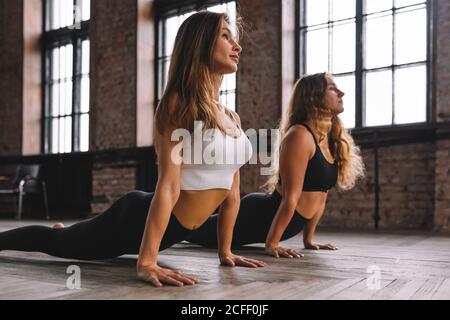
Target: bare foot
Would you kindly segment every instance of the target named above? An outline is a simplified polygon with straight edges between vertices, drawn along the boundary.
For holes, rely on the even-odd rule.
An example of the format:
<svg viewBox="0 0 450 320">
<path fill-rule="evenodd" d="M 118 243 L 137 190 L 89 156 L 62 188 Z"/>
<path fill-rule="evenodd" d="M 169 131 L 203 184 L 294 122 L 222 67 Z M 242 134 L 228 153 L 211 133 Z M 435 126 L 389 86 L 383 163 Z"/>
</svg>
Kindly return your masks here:
<svg viewBox="0 0 450 320">
<path fill-rule="evenodd" d="M 53 225 L 53 228 L 56 229 L 60 229 L 65 227 L 63 223 L 55 223 L 57 224 Z"/>
</svg>

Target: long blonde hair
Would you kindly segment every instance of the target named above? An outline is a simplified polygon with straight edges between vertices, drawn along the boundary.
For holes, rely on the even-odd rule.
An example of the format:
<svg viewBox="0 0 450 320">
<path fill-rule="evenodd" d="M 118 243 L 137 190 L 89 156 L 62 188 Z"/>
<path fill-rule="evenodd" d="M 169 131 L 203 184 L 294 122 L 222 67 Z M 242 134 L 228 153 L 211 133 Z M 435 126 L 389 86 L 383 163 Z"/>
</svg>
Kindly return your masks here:
<svg viewBox="0 0 450 320">
<path fill-rule="evenodd" d="M 323 103 L 327 87 L 327 73 L 317 73 L 319 74 L 305 75 L 295 83 L 288 107 L 287 113 L 282 119 L 279 128 L 279 138 L 276 144 L 274 157 L 275 163 L 275 172 L 262 187 L 266 192 L 273 192 L 279 179 L 279 154 L 282 141 L 289 129 L 296 124 L 304 123 L 308 121 L 313 124 L 313 131 L 318 134 L 318 140 L 322 141 L 327 135 L 320 130 L 324 118 L 329 118 L 329 112 Z M 338 178 L 337 185 L 340 190 L 347 190 L 353 188 L 358 178 L 364 177 L 364 164 L 361 156 L 359 147 L 355 145 L 354 141 L 349 133 L 344 127 L 338 116 L 334 115 L 331 119 L 331 129 L 328 135 L 330 150 L 334 156 L 338 166 Z"/>
<path fill-rule="evenodd" d="M 213 98 L 213 76 L 212 78 L 214 48 L 219 35 L 222 21 L 230 22 L 227 14 L 204 11 L 200 11 L 187 18 L 179 28 L 175 41 L 169 69 L 167 84 L 162 97 L 155 111 L 155 129 L 161 134 L 167 127 L 178 128 L 183 128 L 193 131 L 194 121 L 203 121 L 204 128 L 218 128 L 225 133 L 225 129 L 219 119 L 216 103 Z M 174 98 L 176 99 L 176 108 L 170 108 Z"/>
</svg>

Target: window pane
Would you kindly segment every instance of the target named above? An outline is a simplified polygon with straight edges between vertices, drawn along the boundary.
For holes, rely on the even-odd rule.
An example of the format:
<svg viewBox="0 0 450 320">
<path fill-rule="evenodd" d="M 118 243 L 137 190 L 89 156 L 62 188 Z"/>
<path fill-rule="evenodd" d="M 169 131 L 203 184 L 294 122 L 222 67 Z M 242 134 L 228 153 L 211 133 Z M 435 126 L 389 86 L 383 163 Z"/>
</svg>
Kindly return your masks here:
<svg viewBox="0 0 450 320">
<path fill-rule="evenodd" d="M 51 22 L 52 20 L 51 28 L 54 29 L 59 29 L 61 25 L 60 18 L 60 1 L 58 0 L 52 0 L 51 3 Z"/>
<path fill-rule="evenodd" d="M 72 92 L 73 88 L 72 85 L 72 81 L 66 81 L 68 82 L 64 83 L 65 91 L 65 113 L 66 115 L 70 115 L 72 112 L 72 104 L 73 106 L 72 97 Z"/>
<path fill-rule="evenodd" d="M 235 111 L 235 105 L 236 95 L 233 91 L 233 93 L 224 93 L 220 95 L 220 103 L 226 106 L 230 109 L 234 111 Z"/>
<path fill-rule="evenodd" d="M 421 3 L 425 3 L 427 1 L 421 0 L 395 0 L 395 7 L 397 7 L 397 8 L 406 6 L 413 5 Z"/>
<path fill-rule="evenodd" d="M 81 0 L 81 17 L 83 21 L 89 20 L 90 18 L 90 9 L 91 1 L 89 0 Z"/>
<path fill-rule="evenodd" d="M 395 60 L 396 64 L 401 64 L 411 62 L 422 61 L 426 60 L 426 12 L 425 8 L 420 10 L 412 11 L 403 13 L 399 13 L 396 17 L 395 44 L 396 44 L 395 55 Z"/>
<path fill-rule="evenodd" d="M 233 36 L 236 37 L 238 36 L 236 30 L 236 15 L 237 17 L 236 10 L 236 2 L 233 1 L 231 2 L 226 3 L 226 13 L 227 13 L 230 20 L 230 26 Z"/>
<path fill-rule="evenodd" d="M 90 57 L 90 44 L 89 40 L 84 40 L 86 41 L 82 41 L 82 65 L 82 74 L 87 74 L 89 73 Z"/>
<path fill-rule="evenodd" d="M 181 21 L 179 25 L 179 17 L 175 16 L 176 17 L 171 17 L 167 19 L 164 21 L 165 31 L 165 50 L 164 55 L 168 56 L 172 54 L 173 49 L 176 36 L 179 26 L 181 23 Z"/>
<path fill-rule="evenodd" d="M 351 128 L 355 127 L 355 75 L 350 76 L 334 76 L 335 81 L 339 89 L 345 93 L 343 98 L 344 104 L 344 112 L 338 116 L 343 121 L 345 128 Z"/>
<path fill-rule="evenodd" d="M 60 73 L 59 75 L 60 79 L 64 79 L 72 77 L 73 63 L 73 47 L 72 44 L 60 47 L 59 65 L 59 69 Z"/>
<path fill-rule="evenodd" d="M 159 81 L 160 89 L 159 87 L 160 96 L 162 96 L 162 92 L 163 93 L 168 80 L 168 76 L 169 67 L 170 63 L 168 59 L 165 59 L 161 61 L 160 68 L 160 76 Z"/>
<path fill-rule="evenodd" d="M 356 5 L 355 0 L 332 0 L 332 20 L 336 21 L 337 20 L 345 19 L 353 17 L 355 17 L 356 13 Z"/>
<path fill-rule="evenodd" d="M 62 3 L 60 5 L 61 23 L 61 27 L 71 26 L 74 22 L 74 15 L 73 0 L 58 0 Z"/>
<path fill-rule="evenodd" d="M 306 34 L 307 60 L 306 58 L 306 72 L 310 74 L 328 71 L 328 28 L 318 29 L 320 30 L 308 31 Z"/>
<path fill-rule="evenodd" d="M 81 101 L 80 110 L 82 113 L 87 112 L 89 112 L 90 107 L 89 109 L 90 98 L 89 96 L 90 92 L 89 88 L 90 84 L 90 79 L 87 77 L 83 77 L 81 80 Z"/>
<path fill-rule="evenodd" d="M 65 46 L 66 50 L 66 57 L 65 66 L 66 72 L 65 70 L 65 75 L 67 78 L 71 78 L 73 75 L 73 45 L 71 44 Z"/>
<path fill-rule="evenodd" d="M 370 126 L 388 125 L 392 124 L 392 71 L 386 71 L 370 72 L 366 74 L 366 83 L 365 106 L 365 125 Z"/>
<path fill-rule="evenodd" d="M 365 12 L 368 14 L 382 11 L 390 9 L 392 9 L 393 5 L 393 1 L 391 0 L 366 0 L 365 3 Z"/>
<path fill-rule="evenodd" d="M 59 115 L 65 115 L 65 111 L 66 93 L 66 89 L 65 82 L 61 82 L 59 86 Z"/>
<path fill-rule="evenodd" d="M 60 152 L 59 151 L 59 118 L 57 118 L 52 120 L 52 137 L 51 152 L 56 153 Z"/>
<path fill-rule="evenodd" d="M 59 66 L 59 70 L 60 72 L 59 77 L 60 79 L 64 79 L 66 75 L 66 46 L 62 46 L 64 47 L 60 47 L 60 53 Z"/>
<path fill-rule="evenodd" d="M 45 153 L 50 153 L 51 151 L 51 145 L 49 145 L 51 136 L 51 130 L 52 120 L 50 119 L 45 119 L 45 135 L 46 139 L 44 141 L 44 149 Z"/>
<path fill-rule="evenodd" d="M 347 72 L 355 70 L 355 23 L 347 23 L 333 27 L 333 44 L 332 67 L 332 73 L 340 73 Z"/>
<path fill-rule="evenodd" d="M 44 107 L 45 107 L 44 114 L 45 117 L 49 117 L 51 114 L 51 109 L 52 107 L 50 103 L 51 102 L 52 90 L 52 85 L 46 83 L 45 88 L 44 96 L 45 100 Z"/>
<path fill-rule="evenodd" d="M 417 66 L 418 67 L 403 68 L 396 70 L 395 75 L 395 123 L 399 124 L 419 122 L 426 122 L 426 65 Z"/>
<path fill-rule="evenodd" d="M 64 118 L 59 118 L 59 134 L 58 141 L 59 139 L 58 152 L 59 152 L 63 153 L 65 149 L 65 142 L 64 138 L 65 134 L 65 122 Z"/>
<path fill-rule="evenodd" d="M 226 86 L 225 88 L 228 90 L 235 90 L 236 88 L 236 74 L 229 74 L 225 76 Z"/>
<path fill-rule="evenodd" d="M 57 116 L 59 115 L 60 93 L 60 84 L 58 83 L 56 83 L 51 86 L 52 97 L 51 116 Z"/>
<path fill-rule="evenodd" d="M 221 13 L 225 11 L 226 9 L 225 4 L 217 4 L 219 5 L 215 5 L 207 8 L 207 11 L 215 12 L 217 13 Z"/>
<path fill-rule="evenodd" d="M 307 25 L 312 25 L 324 23 L 328 22 L 328 0 L 306 0 L 306 21 Z"/>
<path fill-rule="evenodd" d="M 368 69 L 385 66 L 388 66 L 392 64 L 392 15 L 367 19 L 366 24 L 366 36 L 365 59 L 365 67 Z"/>
<path fill-rule="evenodd" d="M 89 115 L 87 114 L 83 114 L 82 116 L 81 114 L 80 127 L 80 152 L 84 152 L 89 150 Z"/>
</svg>

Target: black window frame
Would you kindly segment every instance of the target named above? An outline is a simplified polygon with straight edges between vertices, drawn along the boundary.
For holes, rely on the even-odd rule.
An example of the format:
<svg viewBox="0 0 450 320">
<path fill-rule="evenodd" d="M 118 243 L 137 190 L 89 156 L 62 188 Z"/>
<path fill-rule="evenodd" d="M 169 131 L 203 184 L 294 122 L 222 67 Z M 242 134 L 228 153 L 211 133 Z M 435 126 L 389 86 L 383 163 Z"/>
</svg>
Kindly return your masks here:
<svg viewBox="0 0 450 320">
<path fill-rule="evenodd" d="M 154 67 L 155 73 L 155 82 L 154 87 L 155 97 L 155 103 L 154 108 L 156 109 L 161 97 L 162 93 L 160 89 L 162 87 L 161 83 L 164 79 L 161 73 L 164 71 L 159 66 L 161 60 L 166 60 L 166 64 L 170 57 L 160 54 L 160 52 L 165 52 L 164 47 L 165 42 L 164 35 L 164 30 L 161 30 L 162 20 L 175 16 L 181 15 L 193 11 L 198 11 L 216 5 L 232 2 L 236 2 L 236 11 L 238 12 L 239 0 L 157 0 L 155 3 L 156 14 L 155 25 L 155 63 Z M 236 85 L 235 89 L 229 90 L 220 90 L 220 95 L 235 94 L 235 112 L 238 113 L 238 92 L 237 88 L 238 82 L 238 72 L 236 75 Z"/>
<path fill-rule="evenodd" d="M 364 77 L 363 54 L 364 43 L 363 30 L 365 15 L 363 6 L 365 0 L 356 0 L 356 11 L 355 18 L 356 32 L 355 59 L 355 71 L 340 74 L 338 75 L 355 74 L 355 127 L 351 128 L 352 133 L 365 135 L 376 132 L 377 136 L 386 129 L 389 129 L 389 135 L 393 135 L 402 130 L 409 130 L 413 131 L 419 128 L 426 128 L 432 126 L 433 122 L 434 99 L 433 90 L 433 81 L 432 72 L 434 60 L 433 58 L 435 33 L 435 5 L 433 0 L 425 0 L 427 22 L 426 39 L 426 60 L 425 64 L 426 68 L 426 118 L 425 122 L 416 123 L 398 124 L 393 123 L 388 125 L 372 126 L 363 126 L 363 120 L 365 107 L 364 102 Z M 306 60 L 301 58 L 306 55 L 306 47 L 303 43 L 302 30 L 308 27 L 303 23 L 306 16 L 306 0 L 295 0 L 295 21 L 296 25 L 295 30 L 295 78 L 298 79 L 304 73 Z M 399 67 L 393 61 L 391 66 L 379 68 L 368 69 L 369 71 L 374 70 L 384 69 L 393 71 Z M 399 9 L 394 7 L 388 10 L 393 10 L 393 17 Z M 395 92 L 393 90 L 392 94 L 394 99 Z M 394 105 L 392 112 L 395 112 Z M 402 63 L 400 66 L 407 65 Z M 417 64 L 416 62 L 410 65 Z M 395 28 L 395 21 L 393 23 Z"/>
<path fill-rule="evenodd" d="M 49 0 L 43 0 L 43 23 L 42 28 L 43 32 L 41 44 L 42 52 L 42 64 L 43 68 L 42 77 L 42 96 L 41 137 L 42 144 L 41 151 L 44 154 L 54 154 L 73 153 L 80 152 L 80 142 L 79 121 L 81 121 L 81 115 L 86 114 L 90 117 L 90 107 L 88 112 L 81 112 L 81 79 L 83 78 L 81 57 L 83 40 L 90 40 L 90 29 L 91 19 L 79 22 L 79 26 L 67 26 L 57 29 L 47 30 L 47 24 L 50 21 L 48 15 L 50 4 Z M 52 102 L 52 93 L 50 88 L 52 84 L 52 49 L 72 44 L 73 48 L 72 87 L 72 114 L 61 116 L 62 115 L 54 116 L 51 114 Z M 57 152 L 52 151 L 52 127 L 51 123 L 52 119 L 64 117 L 71 117 L 72 121 L 72 131 L 71 152 L 63 152 L 58 148 Z M 75 5 L 80 5 L 79 0 L 73 0 Z M 92 6 L 92 0 L 89 2 Z"/>
</svg>

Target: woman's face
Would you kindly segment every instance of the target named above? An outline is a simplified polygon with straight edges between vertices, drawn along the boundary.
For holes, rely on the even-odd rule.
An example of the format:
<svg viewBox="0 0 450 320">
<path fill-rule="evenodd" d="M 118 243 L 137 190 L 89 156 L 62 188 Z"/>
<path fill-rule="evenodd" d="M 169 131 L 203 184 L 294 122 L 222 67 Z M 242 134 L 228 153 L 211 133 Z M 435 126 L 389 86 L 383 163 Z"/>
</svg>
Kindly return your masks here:
<svg viewBox="0 0 450 320">
<path fill-rule="evenodd" d="M 345 94 L 345 93 L 338 89 L 332 77 L 328 75 L 325 76 L 327 82 L 327 86 L 324 98 L 324 104 L 327 109 L 334 115 L 341 114 L 344 110 L 343 104 L 343 100 L 342 98 Z"/>
<path fill-rule="evenodd" d="M 214 49 L 213 58 L 214 72 L 222 74 L 227 74 L 236 72 L 238 68 L 239 58 L 239 54 L 241 53 L 242 49 L 236 41 L 231 32 L 229 24 L 222 18 L 221 26 L 217 40 Z"/>
</svg>

